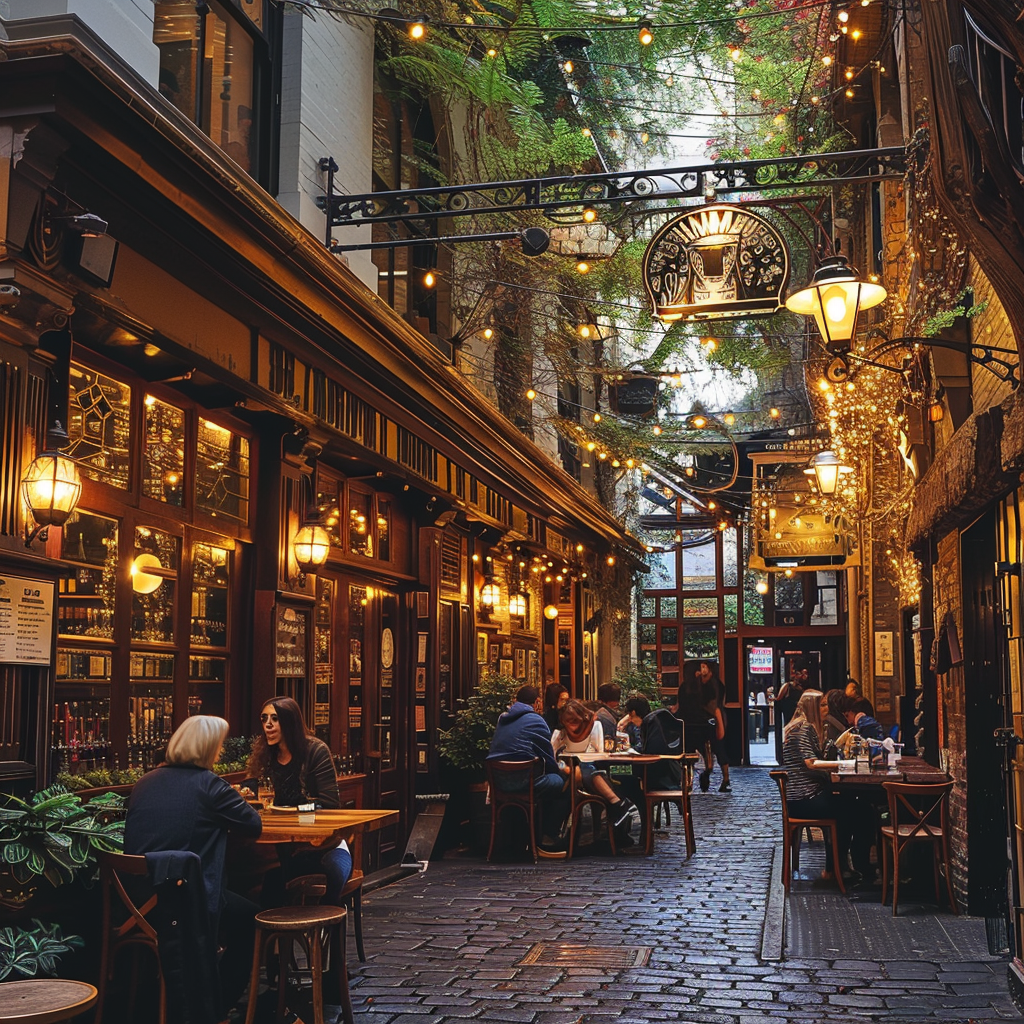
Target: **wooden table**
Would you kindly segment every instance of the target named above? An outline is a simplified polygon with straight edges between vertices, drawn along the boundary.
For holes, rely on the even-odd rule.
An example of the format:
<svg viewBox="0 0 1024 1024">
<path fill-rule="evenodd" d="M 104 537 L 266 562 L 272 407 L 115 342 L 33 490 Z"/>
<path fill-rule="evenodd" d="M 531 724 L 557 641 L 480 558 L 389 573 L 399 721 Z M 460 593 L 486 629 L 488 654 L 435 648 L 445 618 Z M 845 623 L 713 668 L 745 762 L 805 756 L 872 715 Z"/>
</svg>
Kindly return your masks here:
<svg viewBox="0 0 1024 1024">
<path fill-rule="evenodd" d="M 0 1021 L 17 1021 L 26 1024 L 49 1024 L 70 1019 L 87 1010 L 95 1004 L 98 990 L 90 984 L 77 981 L 58 979 L 30 979 L 0 983 Z"/>
<path fill-rule="evenodd" d="M 874 786 L 880 788 L 885 781 L 894 781 L 916 783 L 938 783 L 948 781 L 949 777 L 947 773 L 916 756 L 904 756 L 898 763 L 899 771 L 891 772 L 886 769 L 874 769 L 868 774 L 830 772 L 831 782 L 841 789 L 850 786 Z"/>
<path fill-rule="evenodd" d="M 399 814 L 398 810 L 346 809 L 316 810 L 313 824 L 300 824 L 298 813 L 293 811 L 276 811 L 267 809 L 262 812 L 263 830 L 256 842 L 262 844 L 298 842 L 309 843 L 319 846 L 340 832 L 345 837 L 379 830 L 398 821 Z"/>
</svg>

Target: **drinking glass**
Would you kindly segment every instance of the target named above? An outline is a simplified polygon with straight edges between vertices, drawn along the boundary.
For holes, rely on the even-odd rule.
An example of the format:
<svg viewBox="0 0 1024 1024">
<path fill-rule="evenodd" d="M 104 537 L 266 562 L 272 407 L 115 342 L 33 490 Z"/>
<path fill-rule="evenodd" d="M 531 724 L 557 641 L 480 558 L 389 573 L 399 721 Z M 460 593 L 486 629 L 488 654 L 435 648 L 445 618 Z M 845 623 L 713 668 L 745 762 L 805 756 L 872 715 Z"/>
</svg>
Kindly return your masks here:
<svg viewBox="0 0 1024 1024">
<path fill-rule="evenodd" d="M 265 807 L 269 807 L 274 802 L 274 785 L 272 777 L 268 775 L 260 779 L 259 784 L 258 799 Z"/>
</svg>

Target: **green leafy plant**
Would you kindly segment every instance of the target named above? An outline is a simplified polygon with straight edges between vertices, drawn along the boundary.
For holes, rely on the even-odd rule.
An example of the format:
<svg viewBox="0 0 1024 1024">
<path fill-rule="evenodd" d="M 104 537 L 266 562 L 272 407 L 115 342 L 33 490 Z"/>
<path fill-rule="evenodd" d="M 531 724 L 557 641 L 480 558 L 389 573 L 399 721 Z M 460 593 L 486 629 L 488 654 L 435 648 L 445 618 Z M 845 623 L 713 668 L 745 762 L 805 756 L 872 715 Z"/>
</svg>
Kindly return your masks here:
<svg viewBox="0 0 1024 1024">
<path fill-rule="evenodd" d="M 517 679 L 496 673 L 488 673 L 482 676 L 474 694 L 464 701 L 460 701 L 451 728 L 440 733 L 438 748 L 443 757 L 457 768 L 482 771 L 498 718 L 509 706 L 522 683 Z"/>
<path fill-rule="evenodd" d="M 225 739 L 218 761 L 214 764 L 213 769 L 217 774 L 226 774 L 246 770 L 253 743 L 255 737 L 247 736 L 232 736 Z"/>
<path fill-rule="evenodd" d="M 54 976 L 60 955 L 84 946 L 84 940 L 78 935 L 62 936 L 59 924 L 45 925 L 37 919 L 33 919 L 31 930 L 10 926 L 0 929 L 0 983 L 13 974 L 28 977 L 35 977 L 39 975 Z"/>
<path fill-rule="evenodd" d="M 638 663 L 631 666 L 617 668 L 612 680 L 622 688 L 622 704 L 629 698 L 636 696 L 647 698 L 653 711 L 663 707 L 661 688 L 655 667 L 649 663 Z"/>
<path fill-rule="evenodd" d="M 25 800 L 8 794 L 3 796 L 4 806 L 0 806 L 0 864 L 9 868 L 15 882 L 24 887 L 42 875 L 54 886 L 69 883 L 81 872 L 93 867 L 97 851 L 120 852 L 123 846 L 123 824 L 124 798 L 115 794 L 104 794 L 83 804 L 80 797 L 55 784 Z"/>
<path fill-rule="evenodd" d="M 55 782 L 72 792 L 85 789 L 100 788 L 112 786 L 131 785 L 140 779 L 144 773 L 144 768 L 127 768 L 125 769 L 94 769 L 76 774 L 68 772 L 59 772 L 55 778 Z"/>
</svg>

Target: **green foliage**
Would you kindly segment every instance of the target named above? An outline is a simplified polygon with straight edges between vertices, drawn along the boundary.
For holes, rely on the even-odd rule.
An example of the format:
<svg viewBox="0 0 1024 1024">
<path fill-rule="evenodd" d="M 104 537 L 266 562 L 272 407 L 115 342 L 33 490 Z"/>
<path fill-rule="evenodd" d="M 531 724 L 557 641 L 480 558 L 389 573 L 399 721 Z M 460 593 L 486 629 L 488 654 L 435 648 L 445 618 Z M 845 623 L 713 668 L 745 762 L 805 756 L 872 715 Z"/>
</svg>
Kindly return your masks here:
<svg viewBox="0 0 1024 1024">
<path fill-rule="evenodd" d="M 217 774 L 226 774 L 246 770 L 255 737 L 251 736 L 230 736 L 225 739 L 218 761 L 214 764 L 213 769 Z"/>
<path fill-rule="evenodd" d="M 72 792 L 85 789 L 100 788 L 115 786 L 132 785 L 141 778 L 145 770 L 141 768 L 128 768 L 126 769 L 91 769 L 78 774 L 73 774 L 69 772 L 61 772 L 56 775 L 55 782 Z"/>
<path fill-rule="evenodd" d="M 645 662 L 626 667 L 620 666 L 615 672 L 612 680 L 622 688 L 622 703 L 631 697 L 637 696 L 647 698 L 653 711 L 663 707 L 661 688 L 655 665 Z"/>
<path fill-rule="evenodd" d="M 123 825 L 124 798 L 115 794 L 104 794 L 83 804 L 80 797 L 59 785 L 54 785 L 35 794 L 27 801 L 9 794 L 2 795 L 5 806 L 0 806 L 0 865 L 8 867 L 17 883 L 24 886 L 42 875 L 54 886 L 69 883 L 82 871 L 92 871 L 97 851 L 121 852 L 123 845 Z"/>
<path fill-rule="evenodd" d="M 63 936 L 58 924 L 45 925 L 37 919 L 32 919 L 33 929 L 10 926 L 0 929 L 0 982 L 6 980 L 12 973 L 21 977 L 54 976 L 59 955 L 84 946 L 84 940 L 78 935 Z"/>
<path fill-rule="evenodd" d="M 926 320 L 922 328 L 922 337 L 934 337 L 938 335 L 944 330 L 951 328 L 960 317 L 970 319 L 979 315 L 987 309 L 988 299 L 984 301 L 968 307 L 962 304 L 958 305 L 951 309 L 937 313 Z"/>
<path fill-rule="evenodd" d="M 456 768 L 482 771 L 499 716 L 508 709 L 522 682 L 509 676 L 489 672 L 481 677 L 476 691 L 466 701 L 459 701 L 452 727 L 446 731 L 441 731 L 438 746 L 440 754 Z"/>
</svg>

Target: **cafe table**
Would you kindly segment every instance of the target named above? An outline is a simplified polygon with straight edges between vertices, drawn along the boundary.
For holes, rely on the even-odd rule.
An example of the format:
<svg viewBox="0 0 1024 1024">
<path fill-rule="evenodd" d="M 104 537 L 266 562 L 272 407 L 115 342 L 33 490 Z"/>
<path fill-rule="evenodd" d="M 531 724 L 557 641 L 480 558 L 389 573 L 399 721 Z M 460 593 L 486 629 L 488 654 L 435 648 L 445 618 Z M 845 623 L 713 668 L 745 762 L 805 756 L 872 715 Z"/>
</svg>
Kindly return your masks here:
<svg viewBox="0 0 1024 1024">
<path fill-rule="evenodd" d="M 92 1007 L 97 999 L 97 990 L 93 985 L 79 981 L 59 979 L 27 979 L 0 983 L 0 1021 L 10 1021 L 22 1024 L 54 1024 L 71 1019 Z"/>
<path fill-rule="evenodd" d="M 699 761 L 699 756 L 694 753 L 655 755 L 631 751 L 577 753 L 570 756 L 584 763 L 596 763 L 612 765 L 625 765 L 641 768 L 641 785 L 644 792 L 646 812 L 643 816 L 643 843 L 645 855 L 652 856 L 654 830 L 653 817 L 654 809 L 660 802 L 678 799 L 682 808 L 687 857 L 692 856 L 696 849 L 690 802 L 693 766 Z M 653 794 L 647 787 L 647 771 L 661 761 L 676 761 L 682 763 L 682 782 L 679 790 L 661 791 Z"/>
<path fill-rule="evenodd" d="M 398 821 L 399 814 L 398 810 L 366 809 L 342 809 L 318 810 L 313 814 L 300 814 L 294 810 L 267 807 L 261 813 L 263 830 L 256 842 L 260 844 L 289 843 L 308 843 L 319 847 L 333 837 L 339 835 L 346 837 L 377 831 Z"/>
<path fill-rule="evenodd" d="M 904 756 L 897 763 L 897 771 L 891 771 L 886 767 L 874 768 L 869 773 L 841 772 L 830 772 L 831 782 L 840 790 L 851 787 L 870 786 L 880 789 L 883 783 L 889 781 L 907 782 L 916 784 L 946 782 L 949 778 L 948 774 L 941 769 L 916 756 Z"/>
</svg>

